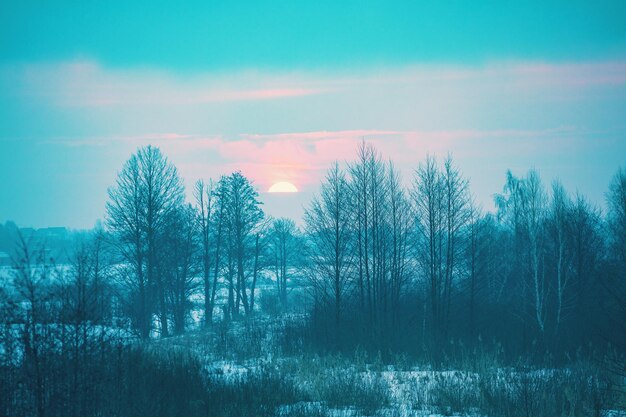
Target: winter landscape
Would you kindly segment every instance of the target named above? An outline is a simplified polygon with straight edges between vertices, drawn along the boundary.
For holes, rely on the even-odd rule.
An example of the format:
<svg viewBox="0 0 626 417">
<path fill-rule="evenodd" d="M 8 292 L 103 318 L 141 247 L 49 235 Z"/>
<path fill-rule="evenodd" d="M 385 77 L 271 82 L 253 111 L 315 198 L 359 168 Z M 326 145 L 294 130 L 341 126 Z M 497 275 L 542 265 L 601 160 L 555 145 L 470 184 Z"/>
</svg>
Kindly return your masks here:
<svg viewBox="0 0 626 417">
<path fill-rule="evenodd" d="M 621 2 L 529 2 L 524 4 L 399 2 L 306 3 L 281 1 L 180 5 L 19 2 L 0 9 L 0 416 L 49 417 L 342 416 L 441 417 L 626 417 L 626 9 Z"/>
</svg>

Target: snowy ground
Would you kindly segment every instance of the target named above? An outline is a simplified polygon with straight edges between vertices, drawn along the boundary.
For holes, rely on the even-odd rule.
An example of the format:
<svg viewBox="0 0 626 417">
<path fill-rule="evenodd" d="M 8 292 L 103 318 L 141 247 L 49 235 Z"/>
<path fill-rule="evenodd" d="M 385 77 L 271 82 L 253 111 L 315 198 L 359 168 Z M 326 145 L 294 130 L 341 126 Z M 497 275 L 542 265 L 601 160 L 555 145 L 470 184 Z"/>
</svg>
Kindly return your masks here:
<svg viewBox="0 0 626 417">
<path fill-rule="evenodd" d="M 286 314 L 271 318 L 263 313 L 263 295 L 274 293 L 274 282 L 264 278 L 256 289 L 255 319 L 223 323 L 220 309 L 215 308 L 214 317 L 216 322 L 210 331 L 202 330 L 202 296 L 192 299 L 194 306 L 190 328 L 195 329 L 183 336 L 154 341 L 153 347 L 178 349 L 191 352 L 200 360 L 208 381 L 236 385 L 250 380 L 263 381 L 265 377 L 277 379 L 294 388 L 298 400 L 280 405 L 275 413 L 281 417 L 318 416 L 354 417 L 361 416 L 423 417 L 455 416 L 471 417 L 484 416 L 581 416 L 626 417 L 626 405 L 615 407 L 615 401 L 607 397 L 607 382 L 597 369 L 585 363 L 557 369 L 507 368 L 495 362 L 477 367 L 468 366 L 435 370 L 420 363 L 382 363 L 381 359 L 356 353 L 352 356 L 283 355 L 279 339 L 287 323 L 292 324 L 305 320 L 302 314 Z M 130 333 L 97 326 L 92 328 L 93 336 L 112 334 L 131 343 L 135 340 Z M 217 295 L 218 303 L 228 296 L 227 289 L 221 288 Z M 9 277 L 8 270 L 0 267 L 0 284 Z M 14 325 L 8 332 L 15 336 L 19 329 Z M 18 361 L 21 353 L 18 349 L 11 352 Z M 6 355 L 7 351 L 0 342 L 0 355 Z M 52 325 L 56 334 L 60 327 Z M 544 410 L 559 410 L 550 414 Z"/>
<path fill-rule="evenodd" d="M 276 414 L 284 417 L 307 416 L 391 416 L 395 417 L 456 416 L 472 417 L 479 416 L 581 416 L 626 417 L 626 406 L 622 411 L 600 406 L 611 402 L 603 396 L 607 387 L 594 368 L 576 364 L 568 367 L 554 369 L 487 367 L 472 370 L 448 369 L 437 370 L 416 363 L 384 364 L 377 358 L 360 356 L 344 357 L 336 355 L 322 356 L 311 355 L 285 356 L 281 354 L 276 336 L 285 320 L 298 320 L 302 318 L 295 315 L 285 319 L 257 319 L 254 324 L 240 322 L 232 323 L 229 328 L 216 326 L 213 332 L 195 332 L 178 339 L 174 338 L 163 342 L 194 351 L 202 361 L 208 380 L 231 384 L 239 384 L 248 380 L 258 381 L 269 375 L 295 387 L 301 400 L 280 406 Z M 559 412 L 545 414 L 544 410 L 554 410 Z"/>
<path fill-rule="evenodd" d="M 521 407 L 523 403 L 524 383 L 534 386 L 530 394 L 538 398 L 533 410 L 523 411 L 522 415 L 546 415 L 541 412 L 542 403 L 552 393 L 539 391 L 556 380 L 563 382 L 572 374 L 570 369 L 547 369 L 522 372 L 507 368 L 497 369 L 487 375 L 482 375 L 476 372 L 427 370 L 416 368 L 408 370 L 395 370 L 391 365 L 382 370 L 359 370 L 346 363 L 342 369 L 338 364 L 327 366 L 322 359 L 316 364 L 316 359 L 284 358 L 273 362 L 267 362 L 251 360 L 239 364 L 231 361 L 215 361 L 206 367 L 211 378 L 222 378 L 232 383 L 246 379 L 268 366 L 272 366 L 277 373 L 299 387 L 308 400 L 281 406 L 278 410 L 278 416 L 311 415 L 344 417 L 377 416 L 414 417 L 465 416 L 511 416 L 504 406 L 501 414 L 491 414 L 482 411 L 483 398 L 486 384 L 491 386 L 490 393 L 500 393 L 514 399 L 518 398 Z M 626 417 L 626 411 L 610 410 L 599 410 L 602 417 Z M 576 407 L 577 398 L 570 398 L 570 403 L 563 405 L 563 415 L 570 415 L 568 410 Z M 586 415 L 598 415 L 591 408 Z"/>
</svg>

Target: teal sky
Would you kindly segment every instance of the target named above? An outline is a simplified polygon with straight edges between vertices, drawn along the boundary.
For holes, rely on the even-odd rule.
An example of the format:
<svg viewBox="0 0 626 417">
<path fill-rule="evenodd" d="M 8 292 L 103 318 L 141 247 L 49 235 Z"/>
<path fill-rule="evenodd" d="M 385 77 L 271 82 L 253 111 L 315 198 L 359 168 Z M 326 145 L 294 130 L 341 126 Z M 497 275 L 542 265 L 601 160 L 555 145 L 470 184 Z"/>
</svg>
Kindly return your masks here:
<svg viewBox="0 0 626 417">
<path fill-rule="evenodd" d="M 626 44 L 626 3 L 622 1 L 398 1 L 309 1 L 287 0 L 261 1 L 194 1 L 181 3 L 158 1 L 109 2 L 105 1 L 25 1 L 8 2 L 2 7 L 0 49 L 3 62 L 75 59 L 76 55 L 94 57 L 105 64 L 119 67 L 138 66 L 164 67 L 178 71 L 188 71 L 258 67 L 276 69 L 370 65 L 375 64 L 392 65 L 418 62 L 479 63 L 485 60 L 508 58 L 572 60 L 623 55 Z"/>
<path fill-rule="evenodd" d="M 73 2 L 15 1 L 0 6 L 0 222 L 11 219 L 24 226 L 52 226 L 89 227 L 104 214 L 105 193 L 125 159 L 140 145 L 158 144 L 177 165 L 189 187 L 198 177 L 209 178 L 239 167 L 264 191 L 275 181 L 290 180 L 303 192 L 296 196 L 265 196 L 269 213 L 298 218 L 331 160 L 349 161 L 360 138 L 373 141 L 386 156 L 396 160 L 408 181 L 418 163 L 428 152 L 442 156 L 451 151 L 472 183 L 477 199 L 489 210 L 493 193 L 500 191 L 507 167 L 520 174 L 532 166 L 539 169 L 546 183 L 559 176 L 570 191 L 580 190 L 601 206 L 611 176 L 626 160 L 626 3 L 622 1 L 477 1 L 473 2 L 294 1 L 206 2 Z"/>
</svg>

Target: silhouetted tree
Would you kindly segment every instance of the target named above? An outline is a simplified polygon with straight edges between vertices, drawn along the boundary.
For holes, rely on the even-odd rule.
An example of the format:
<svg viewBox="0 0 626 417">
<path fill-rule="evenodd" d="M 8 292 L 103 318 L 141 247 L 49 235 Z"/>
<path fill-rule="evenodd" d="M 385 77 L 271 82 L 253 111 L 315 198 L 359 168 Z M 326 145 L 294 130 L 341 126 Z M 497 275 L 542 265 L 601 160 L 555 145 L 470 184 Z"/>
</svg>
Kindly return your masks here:
<svg viewBox="0 0 626 417">
<path fill-rule="evenodd" d="M 401 178 L 398 171 L 391 162 L 389 162 L 387 176 L 388 198 L 388 230 L 384 234 L 385 238 L 389 240 L 387 255 L 390 259 L 387 263 L 389 267 L 389 299 L 390 303 L 391 319 L 394 331 L 398 331 L 401 297 L 409 283 L 414 266 L 409 253 L 414 221 L 412 210 L 405 191 L 401 183 Z"/>
<path fill-rule="evenodd" d="M 317 308 L 329 307 L 333 309 L 334 321 L 334 337 L 335 343 L 339 343 L 340 328 L 344 298 L 347 294 L 353 277 L 353 270 L 350 223 L 351 219 L 351 207 L 349 197 L 349 187 L 344 173 L 340 169 L 336 162 L 328 172 L 325 180 L 321 186 L 320 195 L 314 198 L 309 208 L 305 210 L 304 218 L 306 231 L 309 239 L 308 251 L 307 276 L 312 287 Z"/>
<path fill-rule="evenodd" d="M 284 310 L 287 303 L 287 293 L 288 271 L 292 265 L 295 257 L 297 229 L 293 220 L 284 218 L 273 220 L 270 232 L 270 248 L 273 268 L 276 279 L 278 297 Z"/>
<path fill-rule="evenodd" d="M 128 267 L 123 279 L 130 287 L 137 302 L 132 304 L 136 312 L 137 327 L 142 338 L 148 338 L 150 334 L 152 313 L 157 311 L 161 327 L 161 336 L 168 336 L 168 318 L 165 275 L 158 270 L 158 261 L 163 249 L 162 238 L 172 212 L 182 205 L 184 188 L 175 166 L 157 148 L 149 146 L 140 149 L 125 163 L 123 169 L 118 175 L 115 186 L 109 189 L 109 200 L 107 204 L 107 226 L 117 240 L 119 251 Z"/>
<path fill-rule="evenodd" d="M 54 292 L 51 283 L 54 272 L 54 268 L 44 246 L 33 248 L 23 235 L 19 233 L 16 253 L 13 264 L 13 285 L 17 293 L 18 299 L 14 302 L 19 306 L 20 324 L 20 337 L 22 341 L 23 357 L 21 363 L 28 392 L 33 398 L 32 402 L 26 401 L 24 412 L 29 413 L 29 406 L 33 406 L 37 416 L 42 417 L 46 415 L 46 411 L 50 404 L 50 392 L 54 388 L 51 381 L 52 373 L 51 357 L 45 353 L 56 348 L 55 338 L 49 325 L 55 318 L 54 305 L 50 302 L 53 298 Z"/>
<path fill-rule="evenodd" d="M 160 269 L 168 286 L 166 290 L 173 317 L 174 330 L 176 334 L 182 334 L 185 329 L 186 321 L 191 305 L 190 298 L 198 289 L 197 274 L 200 270 L 197 260 L 197 254 L 199 246 L 197 239 L 197 214 L 191 205 L 185 205 L 171 213 L 172 218 L 168 222 L 168 226 L 164 233 L 163 245 L 165 250 L 160 260 Z"/>
<path fill-rule="evenodd" d="M 257 193 L 248 179 L 239 172 L 236 172 L 222 179 L 223 195 L 221 196 L 225 209 L 229 240 L 228 252 L 230 257 L 228 278 L 230 282 L 231 294 L 234 286 L 234 301 L 229 295 L 230 314 L 237 316 L 242 305 L 246 315 L 251 314 L 250 298 L 254 289 L 254 282 L 248 282 L 249 278 L 253 281 L 258 271 L 258 258 L 259 244 L 258 235 L 264 215 Z M 233 276 L 236 280 L 233 285 Z"/>
<path fill-rule="evenodd" d="M 204 309 L 204 322 L 205 326 L 211 324 L 214 304 L 214 298 L 211 289 L 217 285 L 217 276 L 214 276 L 213 283 L 211 283 L 211 271 L 213 266 L 212 261 L 217 263 L 217 256 L 211 257 L 211 247 L 214 243 L 212 241 L 214 234 L 211 226 L 214 221 L 213 217 L 215 209 L 215 196 L 213 182 L 211 181 L 207 184 L 202 180 L 198 180 L 195 185 L 194 192 L 198 214 L 199 225 L 198 230 L 200 235 L 203 281 Z"/>
<path fill-rule="evenodd" d="M 432 339 L 436 350 L 447 336 L 449 329 L 453 289 L 459 277 L 459 258 L 461 234 L 470 217 L 468 183 L 454 166 L 450 157 L 446 158 L 442 171 L 438 168 L 434 158 L 428 156 L 426 161 L 418 167 L 412 192 L 413 202 L 415 209 L 419 235 L 417 253 L 420 264 L 429 286 L 429 295 Z"/>
</svg>

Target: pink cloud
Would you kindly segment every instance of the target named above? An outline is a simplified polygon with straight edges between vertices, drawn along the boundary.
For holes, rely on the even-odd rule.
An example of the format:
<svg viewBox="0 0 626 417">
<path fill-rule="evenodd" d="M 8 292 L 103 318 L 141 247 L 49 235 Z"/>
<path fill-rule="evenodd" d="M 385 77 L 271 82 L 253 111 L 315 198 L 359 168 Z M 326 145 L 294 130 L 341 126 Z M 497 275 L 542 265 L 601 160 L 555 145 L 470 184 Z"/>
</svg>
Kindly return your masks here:
<svg viewBox="0 0 626 417">
<path fill-rule="evenodd" d="M 191 105 L 196 104 L 246 101 L 269 100 L 315 95 L 327 92 L 329 88 L 319 88 L 288 76 L 274 76 L 259 77 L 255 74 L 239 73 L 233 75 L 215 74 L 205 74 L 186 77 L 175 76 L 163 71 L 145 69 L 115 70 L 107 69 L 92 61 L 71 61 L 59 63 L 30 65 L 23 68 L 22 75 L 26 85 L 27 94 L 33 98 L 47 98 L 57 105 L 71 107 L 129 106 L 148 105 Z"/>
<path fill-rule="evenodd" d="M 256 140 L 279 139 L 327 139 L 363 137 L 364 138 L 374 136 L 399 134 L 403 132 L 395 131 L 373 130 L 344 130 L 342 131 L 321 131 L 307 132 L 291 133 L 269 134 L 241 134 L 242 137 Z"/>
<path fill-rule="evenodd" d="M 412 131 L 371 131 L 367 130 L 302 132 L 275 134 L 247 134 L 230 137 L 196 137 L 192 135 L 171 134 L 163 135 L 148 135 L 142 140 L 133 141 L 137 146 L 150 143 L 160 147 L 178 163 L 181 171 L 186 178 L 215 178 L 235 170 L 240 170 L 254 181 L 262 191 L 278 181 L 291 181 L 300 189 L 315 188 L 332 162 L 338 161 L 342 164 L 354 160 L 359 143 L 364 139 L 375 146 L 385 158 L 393 158 L 397 165 L 409 175 L 428 153 L 443 158 L 450 150 L 465 157 L 479 158 L 484 156 L 485 145 L 489 153 L 522 155 L 534 152 L 539 145 L 544 152 L 557 151 L 576 137 L 576 130 L 567 128 L 536 130 L 486 130 Z"/>
<path fill-rule="evenodd" d="M 392 157 L 398 166 L 409 174 L 427 154 L 443 157 L 450 151 L 466 156 L 479 157 L 488 149 L 487 153 L 500 154 L 514 153 L 520 155 L 534 151 L 541 145 L 543 152 L 558 151 L 576 138 L 576 130 L 566 127 L 555 129 L 533 130 L 466 130 L 400 131 L 362 130 L 298 132 L 275 134 L 245 134 L 228 137 L 221 136 L 207 137 L 173 133 L 55 141 L 54 143 L 67 146 L 102 146 L 115 143 L 124 142 L 135 147 L 150 144 L 158 146 L 179 165 L 181 172 L 187 178 L 215 178 L 235 170 L 241 170 L 263 190 L 278 181 L 289 181 L 304 189 L 316 186 L 332 162 L 338 161 L 342 164 L 354 160 L 359 143 L 363 140 L 373 144 L 381 153 L 384 158 Z"/>
<path fill-rule="evenodd" d="M 301 206 L 307 204 L 311 193 L 316 191 L 331 163 L 337 160 L 344 168 L 355 159 L 357 147 L 363 138 L 378 149 L 384 159 L 392 159 L 403 175 L 406 185 L 412 181 L 414 171 L 429 153 L 441 160 L 450 152 L 466 177 L 472 181 L 477 200 L 487 207 L 491 207 L 493 194 L 501 189 L 505 173 L 509 168 L 520 174 L 537 164 L 539 154 L 554 161 L 573 157 L 572 153 L 579 154 L 598 151 L 591 148 L 588 137 L 602 134 L 566 126 L 550 129 L 503 129 L 483 130 L 477 129 L 392 131 L 359 129 L 349 130 L 296 132 L 272 134 L 239 134 L 209 137 L 180 133 L 160 133 L 132 136 L 120 136 L 83 139 L 80 145 L 115 146 L 126 144 L 129 154 L 139 146 L 150 144 L 157 146 L 175 163 L 184 179 L 191 199 L 191 186 L 198 178 L 218 180 L 221 175 L 240 170 L 253 181 L 260 192 L 265 192 L 274 182 L 291 181 L 302 193 L 291 215 L 299 219 Z M 268 213 L 282 213 L 281 201 L 276 201 Z M 69 139 L 54 142 L 64 146 L 72 146 Z M 545 182 L 549 183 L 552 178 L 549 164 Z"/>
<path fill-rule="evenodd" d="M 73 107 L 130 106 L 173 106 L 246 101 L 263 101 L 331 94 L 347 95 L 382 94 L 388 99 L 413 90 L 427 92 L 432 98 L 433 90 L 441 97 L 464 95 L 477 89 L 483 94 L 512 93 L 525 94 L 543 89 L 568 89 L 584 87 L 626 86 L 626 61 L 567 63 L 521 62 L 497 62 L 479 66 L 416 65 L 382 70 L 355 70 L 350 73 L 335 74 L 322 72 L 266 73 L 255 71 L 241 71 L 228 74 L 220 73 L 202 73 L 183 77 L 152 69 L 137 69 L 119 70 L 107 68 L 93 61 L 78 60 L 58 63 L 28 65 L 22 68 L 22 80 L 25 87 L 24 93 L 34 99 L 47 99 L 59 106 Z"/>
</svg>

